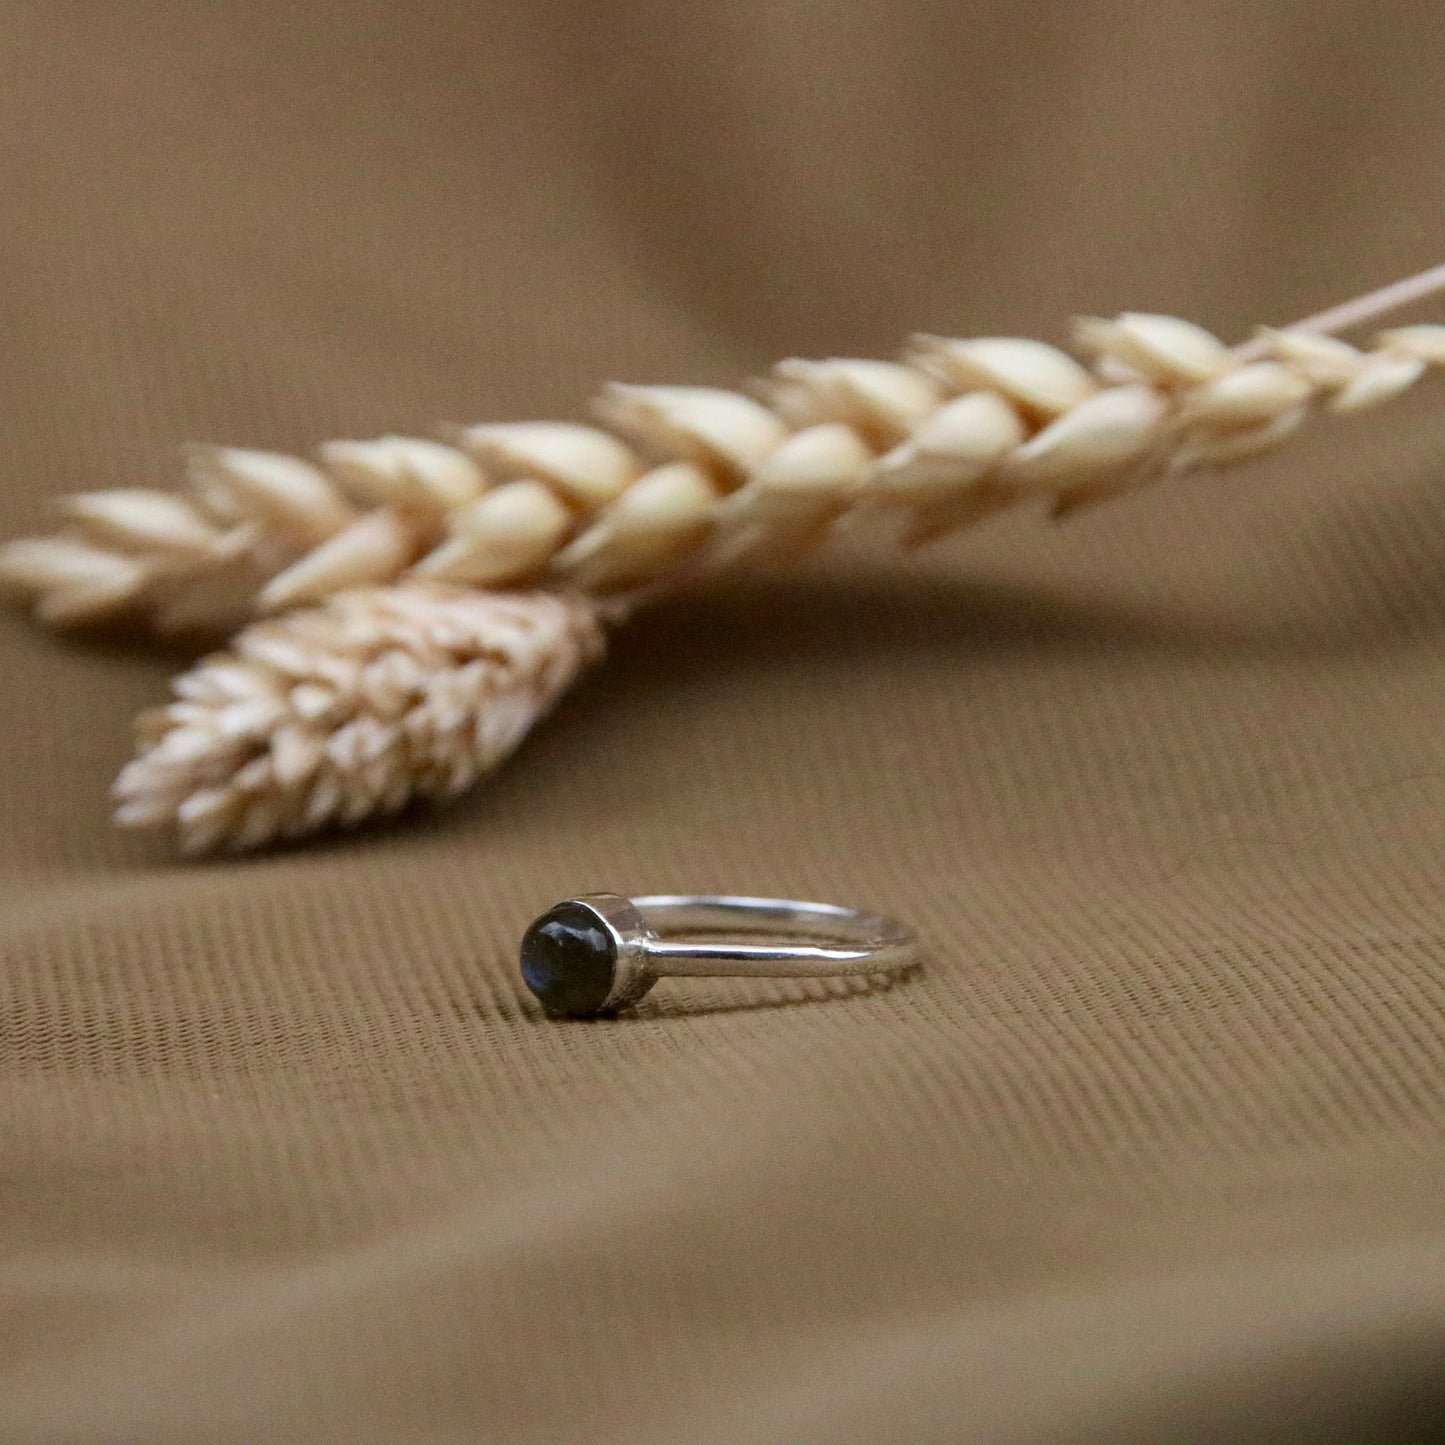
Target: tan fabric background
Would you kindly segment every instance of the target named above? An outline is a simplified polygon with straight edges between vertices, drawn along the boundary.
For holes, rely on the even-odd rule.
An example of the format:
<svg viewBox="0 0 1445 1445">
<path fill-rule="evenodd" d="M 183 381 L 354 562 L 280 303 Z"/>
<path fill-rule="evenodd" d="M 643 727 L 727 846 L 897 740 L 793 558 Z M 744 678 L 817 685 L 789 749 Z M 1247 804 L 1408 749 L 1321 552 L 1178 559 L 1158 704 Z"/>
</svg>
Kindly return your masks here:
<svg viewBox="0 0 1445 1445">
<path fill-rule="evenodd" d="M 5 824 L 0 836 L 0 1439 L 18 1441 L 965 1442 L 1296 1442 L 1445 1439 L 1445 900 L 1445 394 L 1436 382 L 1375 417 L 1319 429 L 1251 470 L 1143 494 L 1054 529 L 1021 514 L 899 567 L 861 557 L 694 598 L 637 624 L 605 667 L 486 790 L 441 816 L 256 861 L 190 865 L 107 827 L 104 788 L 127 750 L 129 714 L 159 697 L 176 660 L 68 647 L 10 618 L 0 630 Z M 887 354 L 906 330 L 1059 336 L 1073 311 L 1170 309 L 1237 336 L 1445 258 L 1440 6 L 1336 0 L 760 1 L 683 4 L 50 0 L 0 9 L 0 472 L 6 533 L 41 527 L 58 492 L 176 477 L 175 445 L 193 438 L 284 447 L 458 420 L 573 414 L 603 378 L 729 383 L 782 355 Z M 928 966 L 891 990 L 660 989 L 638 1018 L 594 1026 L 547 1023 L 518 991 L 512 949 L 524 922 L 555 898 L 591 888 L 765 891 L 876 905 L 917 925 Z"/>
</svg>

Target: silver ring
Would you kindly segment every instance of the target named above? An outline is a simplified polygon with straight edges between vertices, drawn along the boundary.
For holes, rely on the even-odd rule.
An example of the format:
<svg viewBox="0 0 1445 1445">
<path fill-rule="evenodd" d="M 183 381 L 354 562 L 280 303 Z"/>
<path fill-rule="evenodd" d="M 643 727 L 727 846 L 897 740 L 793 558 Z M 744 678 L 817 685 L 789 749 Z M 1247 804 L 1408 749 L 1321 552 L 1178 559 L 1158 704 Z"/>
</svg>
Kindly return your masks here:
<svg viewBox="0 0 1445 1445">
<path fill-rule="evenodd" d="M 567 1017 L 592 1017 L 615 1013 L 638 1002 L 661 976 L 807 978 L 881 974 L 905 969 L 915 962 L 914 940 L 907 929 L 890 919 L 828 904 L 763 898 L 701 895 L 659 895 L 631 898 L 598 892 L 562 901 L 538 917 L 526 930 L 520 945 L 521 977 L 549 1013 Z M 752 943 L 733 940 L 732 935 L 758 932 L 777 938 L 807 941 Z"/>
</svg>

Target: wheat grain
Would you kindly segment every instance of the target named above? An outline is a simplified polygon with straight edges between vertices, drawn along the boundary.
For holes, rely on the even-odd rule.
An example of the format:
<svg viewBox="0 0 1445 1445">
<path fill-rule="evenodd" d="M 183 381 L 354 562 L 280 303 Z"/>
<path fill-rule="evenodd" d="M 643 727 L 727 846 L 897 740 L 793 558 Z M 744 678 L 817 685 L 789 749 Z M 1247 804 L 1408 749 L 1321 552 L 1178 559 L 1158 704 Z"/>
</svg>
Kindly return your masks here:
<svg viewBox="0 0 1445 1445">
<path fill-rule="evenodd" d="M 432 583 L 341 591 L 320 606 L 255 623 L 241 631 L 228 651 L 206 659 L 174 682 L 175 701 L 142 716 L 138 723 L 139 755 L 123 769 L 115 785 L 118 822 L 133 826 L 175 826 L 183 851 L 243 850 L 271 840 L 395 812 L 415 797 L 441 797 L 461 792 L 507 755 L 601 649 L 602 632 L 593 603 L 553 593 L 490 594 Z"/>
<path fill-rule="evenodd" d="M 1173 317 L 1129 313 L 1077 323 L 1075 341 L 1089 364 L 1036 340 L 915 337 L 901 362 L 865 360 L 782 361 L 751 395 L 704 387 L 615 385 L 605 388 L 594 409 L 609 430 L 567 422 L 499 423 L 455 430 L 449 443 L 397 437 L 323 444 L 317 462 L 236 448 L 192 448 L 186 496 L 134 490 L 82 494 L 65 502 L 70 531 L 0 548 L 0 581 L 31 601 L 41 619 L 64 625 L 116 618 L 158 628 L 232 629 L 254 612 L 277 611 L 349 588 L 413 577 L 490 587 L 526 586 L 605 593 L 652 587 L 758 549 L 780 557 L 812 544 L 841 514 L 888 508 L 905 514 L 912 542 L 963 526 L 1018 498 L 1047 495 L 1058 512 L 1173 472 L 1225 465 L 1283 441 L 1321 403 L 1344 413 L 1385 402 L 1445 361 L 1445 326 L 1419 325 L 1385 332 L 1370 351 L 1301 329 L 1267 330 L 1234 351 L 1202 328 Z"/>
</svg>

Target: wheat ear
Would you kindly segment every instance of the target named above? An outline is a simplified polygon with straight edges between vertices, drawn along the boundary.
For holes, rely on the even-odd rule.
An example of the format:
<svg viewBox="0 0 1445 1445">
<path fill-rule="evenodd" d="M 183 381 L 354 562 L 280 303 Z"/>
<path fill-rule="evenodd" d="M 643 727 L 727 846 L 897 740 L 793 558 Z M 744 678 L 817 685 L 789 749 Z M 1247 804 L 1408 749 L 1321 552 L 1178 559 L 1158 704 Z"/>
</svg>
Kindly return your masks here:
<svg viewBox="0 0 1445 1445">
<path fill-rule="evenodd" d="M 760 548 L 779 558 L 807 547 L 839 519 L 887 509 L 905 517 L 905 541 L 919 542 L 966 525 L 1020 498 L 1046 496 L 1057 512 L 1171 473 L 1224 465 L 1282 442 L 1319 403 L 1346 413 L 1392 398 L 1445 359 L 1445 327 L 1420 324 L 1384 333 L 1368 351 L 1307 329 L 1267 330 L 1236 351 L 1194 324 L 1166 316 L 1129 313 L 1077 322 L 1074 336 L 1089 365 L 1037 340 L 914 338 L 902 360 L 784 360 L 752 395 L 704 387 L 609 385 L 594 405 L 609 430 L 566 422 L 501 423 L 456 429 L 450 443 L 399 437 L 325 443 L 316 461 L 231 447 L 191 450 L 186 494 L 123 489 L 71 495 L 62 504 L 71 524 L 61 535 L 15 541 L 0 549 L 0 582 L 30 601 L 41 620 L 60 625 L 122 620 L 172 631 L 229 631 L 254 615 L 318 601 L 342 589 L 416 578 L 489 588 L 537 587 L 605 595 L 655 586 Z"/>
<path fill-rule="evenodd" d="M 245 627 L 228 651 L 205 659 L 174 683 L 175 701 L 138 719 L 141 753 L 116 780 L 117 820 L 126 825 L 175 825 L 182 849 L 191 854 L 222 846 L 240 851 L 270 840 L 395 812 L 416 797 L 441 797 L 461 792 L 510 752 L 602 648 L 602 630 L 593 603 L 552 593 L 490 594 L 443 584 L 410 583 L 338 593 L 322 605 Z"/>
<path fill-rule="evenodd" d="M 965 524 L 1024 494 L 1046 494 L 1058 511 L 1172 471 L 1226 463 L 1283 440 L 1319 400 L 1342 412 L 1384 401 L 1445 360 L 1445 326 L 1406 326 L 1364 352 L 1324 334 L 1445 288 L 1444 266 L 1230 350 L 1203 330 L 1173 318 L 1133 313 L 1077 325 L 1092 368 L 1035 341 L 917 339 L 905 362 L 783 362 L 762 390 L 770 405 L 713 389 L 611 387 L 599 405 L 620 436 L 560 422 L 473 427 L 453 446 L 401 438 L 324 446 L 321 467 L 273 454 L 210 450 L 192 454 L 190 499 L 154 492 L 101 492 L 69 499 L 72 534 L 11 544 L 0 557 L 0 577 L 33 600 L 42 619 L 63 624 L 128 615 L 167 629 L 232 625 L 252 611 L 320 599 L 322 604 L 244 627 L 231 647 L 177 680 L 175 702 L 140 719 L 140 752 L 115 785 L 123 825 L 175 824 L 186 851 L 247 847 L 400 808 L 409 798 L 457 793 L 509 752 L 601 646 L 602 626 L 677 579 L 760 544 L 784 552 L 805 546 L 837 519 L 884 507 L 906 512 L 913 541 Z M 553 589 L 502 596 L 471 589 L 526 579 Z"/>
</svg>

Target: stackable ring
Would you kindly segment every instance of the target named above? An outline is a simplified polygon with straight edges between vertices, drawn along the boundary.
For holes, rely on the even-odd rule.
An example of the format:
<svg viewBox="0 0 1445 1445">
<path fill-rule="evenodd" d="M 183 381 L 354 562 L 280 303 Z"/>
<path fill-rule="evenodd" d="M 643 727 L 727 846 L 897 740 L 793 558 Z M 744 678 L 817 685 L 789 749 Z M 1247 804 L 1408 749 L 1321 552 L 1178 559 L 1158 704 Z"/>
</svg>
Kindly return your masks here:
<svg viewBox="0 0 1445 1445">
<path fill-rule="evenodd" d="M 629 898 L 609 893 L 593 893 L 562 901 L 535 919 L 523 936 L 519 953 L 523 980 L 549 1013 L 569 1017 L 591 1017 L 615 1013 L 639 1001 L 661 976 L 707 976 L 807 978 L 879 974 L 904 970 L 916 961 L 910 931 L 891 919 L 829 904 L 764 898 L 702 895 L 658 895 Z M 758 932 L 790 942 L 747 943 L 730 936 Z"/>
</svg>

